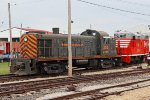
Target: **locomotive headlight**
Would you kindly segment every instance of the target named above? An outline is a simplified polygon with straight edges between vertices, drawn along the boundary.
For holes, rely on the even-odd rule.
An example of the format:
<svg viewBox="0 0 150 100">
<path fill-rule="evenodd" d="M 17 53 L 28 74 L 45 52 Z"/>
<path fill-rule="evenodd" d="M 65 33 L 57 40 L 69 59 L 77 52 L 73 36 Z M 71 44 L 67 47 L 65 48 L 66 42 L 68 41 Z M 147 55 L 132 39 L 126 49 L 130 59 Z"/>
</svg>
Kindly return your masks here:
<svg viewBox="0 0 150 100">
<path fill-rule="evenodd" d="M 28 39 L 25 37 L 24 40 L 26 43 Z"/>
</svg>

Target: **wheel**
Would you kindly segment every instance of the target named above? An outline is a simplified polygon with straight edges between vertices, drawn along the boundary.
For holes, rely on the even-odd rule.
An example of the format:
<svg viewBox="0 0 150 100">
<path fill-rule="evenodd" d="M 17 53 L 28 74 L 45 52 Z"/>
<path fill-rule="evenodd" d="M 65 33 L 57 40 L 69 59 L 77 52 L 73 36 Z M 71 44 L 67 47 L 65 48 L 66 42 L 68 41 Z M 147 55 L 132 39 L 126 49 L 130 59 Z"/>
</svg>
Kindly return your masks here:
<svg viewBox="0 0 150 100">
<path fill-rule="evenodd" d="M 37 64 L 38 66 L 38 72 L 41 74 L 47 74 L 47 73 L 44 69 L 44 68 L 43 64 Z"/>
<path fill-rule="evenodd" d="M 102 61 L 101 62 L 100 64 L 101 68 L 112 68 L 113 66 L 113 62 L 109 61 L 111 60 L 105 61 L 106 60 Z"/>
<path fill-rule="evenodd" d="M 119 62 L 116 63 L 117 68 L 118 67 L 122 67 L 123 65 L 123 63 L 119 61 Z"/>
<path fill-rule="evenodd" d="M 44 72 L 46 72 L 48 74 L 56 74 L 63 73 L 66 69 L 64 64 L 51 64 L 45 63 L 47 64 L 44 64 L 43 68 Z"/>
</svg>

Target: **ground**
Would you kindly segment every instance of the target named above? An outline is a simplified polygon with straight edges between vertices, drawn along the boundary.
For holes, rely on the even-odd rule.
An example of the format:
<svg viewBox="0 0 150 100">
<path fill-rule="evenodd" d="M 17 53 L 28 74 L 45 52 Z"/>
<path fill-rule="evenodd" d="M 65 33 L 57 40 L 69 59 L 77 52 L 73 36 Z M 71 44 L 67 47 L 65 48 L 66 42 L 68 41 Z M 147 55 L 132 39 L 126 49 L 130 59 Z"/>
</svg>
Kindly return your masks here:
<svg viewBox="0 0 150 100">
<path fill-rule="evenodd" d="M 2 63 L 0 63 L 0 75 L 9 74 L 10 72 L 10 68 L 9 67 L 10 63 L 6 62 Z"/>
<path fill-rule="evenodd" d="M 109 96 L 103 99 L 104 100 L 150 100 L 150 87 L 144 87 L 146 88 L 137 89 L 135 90 L 122 93 L 119 95 L 115 95 Z"/>
</svg>

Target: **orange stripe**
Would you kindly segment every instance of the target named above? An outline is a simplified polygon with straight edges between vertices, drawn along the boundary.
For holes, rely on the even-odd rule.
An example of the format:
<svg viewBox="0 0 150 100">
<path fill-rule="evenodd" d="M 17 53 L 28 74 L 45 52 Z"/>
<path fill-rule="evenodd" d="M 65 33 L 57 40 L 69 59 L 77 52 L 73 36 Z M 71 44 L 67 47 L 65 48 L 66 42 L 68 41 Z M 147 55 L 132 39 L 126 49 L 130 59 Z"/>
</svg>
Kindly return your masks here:
<svg viewBox="0 0 150 100">
<path fill-rule="evenodd" d="M 38 39 L 33 35 L 28 35 L 36 41 Z"/>
<path fill-rule="evenodd" d="M 22 51 L 23 54 L 27 52 L 26 51 L 27 47 L 25 47 Z"/>
<path fill-rule="evenodd" d="M 37 49 L 37 45 L 32 43 L 33 42 L 28 41 L 28 45 L 29 45 L 33 48 Z"/>
<path fill-rule="evenodd" d="M 30 54 L 28 53 L 30 52 L 26 52 L 26 54 L 27 54 L 29 58 L 35 58 Z"/>
<path fill-rule="evenodd" d="M 27 48 L 26 46 L 23 50 L 22 48 L 22 52 L 26 52 Z"/>
<path fill-rule="evenodd" d="M 22 46 L 24 47 L 21 47 L 21 51 L 25 51 L 27 47 L 26 46 Z"/>
<path fill-rule="evenodd" d="M 21 48 L 24 44 L 25 45 L 22 41 L 20 44 Z"/>
<path fill-rule="evenodd" d="M 36 44 L 36 40 L 34 40 L 28 36 L 28 41 L 30 41 L 34 44 Z"/>
<path fill-rule="evenodd" d="M 33 57 L 37 57 L 37 55 L 31 52 L 27 52 Z"/>
<path fill-rule="evenodd" d="M 29 44 L 33 46 L 35 48 L 37 48 L 37 42 L 35 40 L 34 43 L 30 40 L 29 39 L 28 44 Z"/>
<path fill-rule="evenodd" d="M 26 48 L 25 47 L 25 45 L 23 44 L 19 47 L 22 49 Z"/>
<path fill-rule="evenodd" d="M 26 52 L 26 51 L 21 54 L 24 56 L 25 56 Z"/>
<path fill-rule="evenodd" d="M 29 53 L 31 53 L 29 54 L 35 57 L 38 55 L 32 51 L 28 48 L 26 51 Z"/>
<path fill-rule="evenodd" d="M 25 35 L 21 36 L 21 41 L 19 42 L 23 42 Z"/>
<path fill-rule="evenodd" d="M 27 46 L 36 53 L 37 53 L 37 50 L 33 48 L 29 45 Z"/>
<path fill-rule="evenodd" d="M 21 48 L 21 52 L 25 52 L 27 50 L 23 48 L 24 49 Z"/>
<path fill-rule="evenodd" d="M 20 47 L 25 46 L 23 45 L 27 45 L 26 42 L 22 41 L 24 42 L 20 42 Z"/>
<path fill-rule="evenodd" d="M 31 53 L 32 55 L 37 56 L 35 55 L 37 54 L 32 51 L 28 49 L 27 52 Z"/>
<path fill-rule="evenodd" d="M 33 44 L 30 42 L 28 42 L 28 46 L 29 45 L 33 48 L 37 49 L 37 46 Z"/>
</svg>

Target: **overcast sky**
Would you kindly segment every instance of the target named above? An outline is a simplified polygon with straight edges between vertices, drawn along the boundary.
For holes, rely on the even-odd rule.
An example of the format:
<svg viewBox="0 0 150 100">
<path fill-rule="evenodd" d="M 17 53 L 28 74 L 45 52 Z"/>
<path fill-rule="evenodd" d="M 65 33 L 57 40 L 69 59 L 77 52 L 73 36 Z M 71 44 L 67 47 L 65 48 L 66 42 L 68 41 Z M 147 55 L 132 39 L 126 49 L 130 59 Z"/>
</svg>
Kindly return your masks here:
<svg viewBox="0 0 150 100">
<path fill-rule="evenodd" d="M 0 31 L 7 29 L 8 29 L 9 26 L 8 21 L 8 2 L 12 3 L 11 4 L 12 23 L 12 27 L 20 27 L 21 23 L 23 24 L 23 27 L 29 27 L 39 29 L 47 30 L 51 31 L 51 28 L 55 27 L 59 27 L 61 32 L 63 33 L 67 33 L 67 1 L 69 0 L 0 0 Z M 74 22 L 72 25 L 72 33 L 80 33 L 86 29 L 90 28 L 90 23 L 93 29 L 107 32 L 111 35 L 113 35 L 114 31 L 119 30 L 127 30 L 137 26 L 150 24 L 150 16 L 127 13 L 110 9 L 100 7 L 84 3 L 77 0 L 72 0 L 72 19 Z M 150 15 L 150 1 L 148 0 L 84 0 L 106 6 L 117 8 L 134 12 L 147 14 Z M 9 32 L 7 31 L 5 32 L 0 32 L 0 37 L 7 37 L 9 36 Z M 13 36 L 19 36 L 19 31 L 17 30 L 13 30 Z"/>
</svg>

